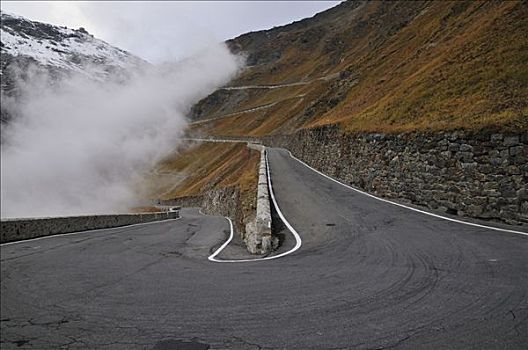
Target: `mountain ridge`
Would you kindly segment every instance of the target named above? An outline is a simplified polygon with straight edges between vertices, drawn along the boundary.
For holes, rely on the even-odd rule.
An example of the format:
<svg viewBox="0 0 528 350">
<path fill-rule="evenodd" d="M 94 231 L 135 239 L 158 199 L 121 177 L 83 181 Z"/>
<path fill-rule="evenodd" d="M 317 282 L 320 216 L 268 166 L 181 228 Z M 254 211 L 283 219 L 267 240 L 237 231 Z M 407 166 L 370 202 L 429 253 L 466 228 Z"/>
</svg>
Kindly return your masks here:
<svg viewBox="0 0 528 350">
<path fill-rule="evenodd" d="M 32 21 L 21 16 L 1 12 L 1 26 L 2 42 L 1 49 L 3 60 L 23 56 L 33 59 L 36 63 L 86 74 L 89 64 L 106 66 L 100 71 L 95 71 L 96 74 L 107 75 L 112 68 L 130 69 L 132 67 L 136 68 L 148 63 L 146 61 L 123 50 L 94 37 L 83 28 L 71 29 L 64 26 L 58 26 L 36 21 Z M 6 67 L 2 66 L 2 73 Z M 95 73 L 92 69 L 89 74 Z"/>
</svg>

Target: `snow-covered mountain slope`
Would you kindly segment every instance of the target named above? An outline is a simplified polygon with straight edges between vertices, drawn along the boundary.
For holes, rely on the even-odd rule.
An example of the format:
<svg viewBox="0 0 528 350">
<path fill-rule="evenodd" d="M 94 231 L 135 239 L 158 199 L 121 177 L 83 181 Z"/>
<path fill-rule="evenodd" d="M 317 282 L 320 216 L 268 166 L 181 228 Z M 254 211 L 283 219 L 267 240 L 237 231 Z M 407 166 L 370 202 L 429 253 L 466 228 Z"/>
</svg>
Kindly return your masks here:
<svg viewBox="0 0 528 350">
<path fill-rule="evenodd" d="M 40 65 L 61 70 L 86 74 L 96 79 L 104 79 L 111 73 L 125 73 L 142 67 L 147 64 L 144 60 L 94 37 L 82 28 L 76 30 L 28 20 L 22 17 L 2 12 L 1 17 L 1 39 L 2 73 L 15 61 L 29 59 Z"/>
<path fill-rule="evenodd" d="M 31 79 L 44 77 L 51 84 L 65 78 L 69 79 L 75 75 L 84 77 L 97 82 L 105 82 L 110 81 L 119 83 L 128 81 L 131 77 L 149 67 L 149 63 L 134 55 L 96 38 L 81 27 L 76 30 L 29 20 L 20 16 L 1 12 L 0 41 L 0 67 L 2 104 L 0 110 L 0 119 L 3 124 L 15 116 L 9 106 L 17 106 L 21 94 L 17 91 L 21 84 L 32 85 Z"/>
</svg>

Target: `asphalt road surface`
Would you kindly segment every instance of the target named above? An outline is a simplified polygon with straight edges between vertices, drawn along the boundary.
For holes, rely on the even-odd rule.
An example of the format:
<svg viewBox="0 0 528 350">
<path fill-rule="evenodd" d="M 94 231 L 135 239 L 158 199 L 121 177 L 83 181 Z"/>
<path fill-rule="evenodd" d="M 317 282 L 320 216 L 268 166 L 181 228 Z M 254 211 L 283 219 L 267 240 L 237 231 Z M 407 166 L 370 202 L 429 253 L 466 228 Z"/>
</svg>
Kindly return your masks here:
<svg viewBox="0 0 528 350">
<path fill-rule="evenodd" d="M 277 201 L 282 212 L 302 238 L 302 247 L 294 253 L 275 260 L 241 263 L 213 263 L 206 259 L 230 234 L 227 219 L 202 215 L 195 210 L 184 210 L 178 220 L 29 241 L 1 246 L 1 349 L 8 349 L 220 349 L 525 349 L 528 342 L 528 236 L 491 230 L 447 221 L 376 200 L 330 181 L 289 157 L 288 152 L 272 149 L 269 153 L 270 170 Z M 283 250 L 292 245 L 293 236 L 286 234 Z M 227 248 L 218 258 L 232 258 Z"/>
</svg>

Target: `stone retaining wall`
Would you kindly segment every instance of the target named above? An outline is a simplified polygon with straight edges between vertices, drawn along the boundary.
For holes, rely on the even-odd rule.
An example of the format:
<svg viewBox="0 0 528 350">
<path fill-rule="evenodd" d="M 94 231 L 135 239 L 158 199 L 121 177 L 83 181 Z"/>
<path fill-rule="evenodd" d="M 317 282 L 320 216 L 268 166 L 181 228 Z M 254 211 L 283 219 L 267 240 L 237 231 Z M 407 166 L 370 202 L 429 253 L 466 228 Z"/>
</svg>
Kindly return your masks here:
<svg viewBox="0 0 528 350">
<path fill-rule="evenodd" d="M 313 129 L 303 130 L 293 135 L 273 136 L 262 139 L 266 145 L 287 148 L 296 156 L 320 171 L 374 194 L 427 207 L 433 210 L 482 219 L 499 221 L 511 224 L 528 224 L 528 133 L 508 134 L 485 132 L 450 132 L 391 134 L 371 134 L 367 133 L 345 134 L 335 125 Z"/>
<path fill-rule="evenodd" d="M 208 190 L 199 196 L 180 197 L 167 200 L 160 200 L 156 202 L 162 205 L 189 207 L 195 207 L 200 208 L 204 214 L 226 216 L 232 219 L 238 231 L 243 235 L 245 223 L 248 219 L 244 217 L 243 212 L 241 207 L 242 205 L 240 198 L 240 190 L 236 187 L 227 187 L 225 188 Z"/>
<path fill-rule="evenodd" d="M 141 223 L 179 218 L 179 211 L 152 213 L 132 214 L 102 215 L 46 218 L 10 219 L 0 221 L 1 228 L 0 241 L 2 243 L 51 235 L 89 230 L 109 228 Z"/>
</svg>

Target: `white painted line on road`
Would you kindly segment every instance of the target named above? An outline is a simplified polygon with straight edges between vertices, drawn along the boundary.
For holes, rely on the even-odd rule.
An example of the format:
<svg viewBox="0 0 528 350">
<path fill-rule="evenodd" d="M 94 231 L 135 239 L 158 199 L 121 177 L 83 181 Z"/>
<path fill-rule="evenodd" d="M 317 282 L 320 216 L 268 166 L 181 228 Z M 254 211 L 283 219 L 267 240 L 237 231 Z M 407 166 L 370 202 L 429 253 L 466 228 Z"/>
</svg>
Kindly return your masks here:
<svg viewBox="0 0 528 350">
<path fill-rule="evenodd" d="M 427 215 L 442 219 L 449 221 L 467 225 L 482 228 L 504 232 L 519 234 L 528 236 L 528 233 L 520 231 L 506 229 L 468 222 L 447 217 L 422 210 L 408 206 L 382 198 L 376 196 L 355 188 L 349 185 L 343 183 L 337 180 L 330 176 L 325 174 L 309 165 L 304 162 L 296 157 L 288 150 L 289 154 L 291 157 L 310 169 L 326 178 L 352 190 L 375 199 L 401 207 L 421 213 Z"/>
<path fill-rule="evenodd" d="M 228 220 L 230 227 L 230 234 L 228 239 L 212 254 L 208 257 L 209 262 L 210 261 L 217 262 L 239 262 L 236 260 L 219 260 L 215 258 L 232 240 L 234 235 L 233 228 L 232 220 L 228 217 L 224 217 Z"/>
<path fill-rule="evenodd" d="M 91 233 L 99 231 L 120 229 L 132 227 L 137 226 L 175 221 L 181 219 L 181 217 L 176 218 L 164 220 L 154 221 L 144 223 L 140 223 L 107 228 L 79 231 L 67 233 L 63 233 L 44 236 L 17 241 L 2 243 L 1 242 L 0 246 L 5 246 L 9 245 L 18 244 L 45 239 L 53 238 L 57 238 L 74 235 L 81 234 Z"/>
<path fill-rule="evenodd" d="M 234 236 L 233 231 L 233 227 L 231 219 L 227 217 L 225 218 L 229 221 L 230 227 L 230 236 L 213 254 L 208 257 L 208 260 L 219 263 L 233 263 L 250 262 L 263 261 L 275 259 L 283 257 L 292 253 L 299 249 L 302 245 L 302 241 L 300 236 L 290 223 L 289 223 L 280 209 L 276 200 L 272 186 L 267 153 L 266 154 L 266 163 L 268 182 L 269 192 L 271 196 L 274 206 L 281 219 L 293 235 L 296 241 L 296 243 L 294 247 L 288 251 L 277 255 L 269 256 L 263 258 L 249 259 L 234 259 L 224 260 L 216 259 L 216 256 L 230 243 Z"/>
</svg>

